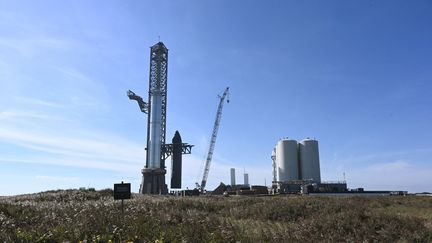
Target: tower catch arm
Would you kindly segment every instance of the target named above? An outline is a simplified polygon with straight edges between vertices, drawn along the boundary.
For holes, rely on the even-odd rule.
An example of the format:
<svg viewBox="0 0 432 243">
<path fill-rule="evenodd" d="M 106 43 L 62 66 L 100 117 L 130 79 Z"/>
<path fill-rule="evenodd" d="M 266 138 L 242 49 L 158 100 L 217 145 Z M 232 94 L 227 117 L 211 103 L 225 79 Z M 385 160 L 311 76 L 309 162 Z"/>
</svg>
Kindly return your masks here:
<svg viewBox="0 0 432 243">
<path fill-rule="evenodd" d="M 127 92 L 127 96 L 132 100 L 136 100 L 140 108 L 143 113 L 148 114 L 148 103 L 144 102 L 142 98 L 134 93 L 133 91 L 129 90 Z"/>
</svg>

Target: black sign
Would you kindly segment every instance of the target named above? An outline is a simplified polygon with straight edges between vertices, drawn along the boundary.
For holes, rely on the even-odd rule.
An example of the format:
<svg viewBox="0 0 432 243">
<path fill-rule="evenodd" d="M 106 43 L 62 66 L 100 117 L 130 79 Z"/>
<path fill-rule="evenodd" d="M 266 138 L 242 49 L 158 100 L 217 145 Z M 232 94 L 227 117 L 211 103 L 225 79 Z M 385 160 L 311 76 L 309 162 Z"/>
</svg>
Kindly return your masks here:
<svg viewBox="0 0 432 243">
<path fill-rule="evenodd" d="M 123 183 L 114 184 L 114 200 L 130 199 L 131 197 L 131 184 L 129 183 L 125 183 L 121 182 Z"/>
</svg>

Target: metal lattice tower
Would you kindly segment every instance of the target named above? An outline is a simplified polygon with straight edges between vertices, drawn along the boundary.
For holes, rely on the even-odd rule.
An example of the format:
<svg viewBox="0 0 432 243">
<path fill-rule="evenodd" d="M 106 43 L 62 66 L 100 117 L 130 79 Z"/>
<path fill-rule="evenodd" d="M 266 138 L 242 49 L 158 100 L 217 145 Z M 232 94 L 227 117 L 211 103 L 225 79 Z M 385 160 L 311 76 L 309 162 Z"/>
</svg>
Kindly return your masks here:
<svg viewBox="0 0 432 243">
<path fill-rule="evenodd" d="M 146 159 L 146 163 L 142 171 L 142 180 L 140 188 L 140 193 L 147 194 L 166 194 L 168 191 L 165 181 L 166 170 L 165 167 L 165 161 L 169 156 L 173 156 L 173 164 L 176 164 L 175 183 L 174 187 L 177 188 L 181 186 L 181 158 L 182 154 L 190 154 L 193 146 L 186 143 L 179 142 L 171 144 L 166 144 L 166 122 L 167 100 L 167 81 L 168 59 L 168 50 L 162 42 L 159 42 L 150 48 L 150 52 L 149 95 L 147 104 L 140 96 L 129 90 L 127 93 L 129 99 L 137 101 L 141 111 L 147 115 L 147 136 Z M 180 135 L 177 131 L 177 140 L 181 141 Z"/>
<path fill-rule="evenodd" d="M 161 137 L 160 139 L 162 145 L 165 144 L 166 138 L 166 119 L 167 97 L 167 82 L 168 60 L 168 50 L 162 42 L 159 42 L 150 48 L 150 62 L 149 87 L 149 91 L 148 106 L 151 107 L 151 98 L 152 94 L 155 90 L 159 90 L 161 92 L 162 100 L 161 132 L 160 130 Z M 149 137 L 150 116 L 148 116 L 147 138 L 147 142 L 149 142 Z M 163 156 L 163 153 L 161 153 L 161 168 L 165 168 Z M 149 156 L 147 156 L 146 161 L 146 167 L 149 167 L 148 162 Z M 147 144 L 147 148 L 149 148 L 149 144 Z"/>
</svg>

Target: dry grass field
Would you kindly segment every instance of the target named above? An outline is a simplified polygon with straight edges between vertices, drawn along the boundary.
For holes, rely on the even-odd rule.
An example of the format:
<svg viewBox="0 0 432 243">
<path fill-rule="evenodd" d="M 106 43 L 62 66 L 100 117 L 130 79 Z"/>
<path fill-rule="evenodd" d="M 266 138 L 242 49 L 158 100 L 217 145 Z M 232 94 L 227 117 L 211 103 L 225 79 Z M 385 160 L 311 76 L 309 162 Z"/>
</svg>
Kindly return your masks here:
<svg viewBox="0 0 432 243">
<path fill-rule="evenodd" d="M 356 197 L 319 197 L 297 196 L 247 197 L 205 197 L 183 198 L 134 195 L 133 199 L 125 201 L 125 211 L 122 215 L 119 201 L 112 200 L 112 190 L 95 191 L 89 190 L 60 190 L 27 195 L 0 198 L 0 242 L 77 242 L 81 241 L 94 242 L 323 242 L 432 242 L 432 197 L 401 196 L 364 198 Z"/>
</svg>

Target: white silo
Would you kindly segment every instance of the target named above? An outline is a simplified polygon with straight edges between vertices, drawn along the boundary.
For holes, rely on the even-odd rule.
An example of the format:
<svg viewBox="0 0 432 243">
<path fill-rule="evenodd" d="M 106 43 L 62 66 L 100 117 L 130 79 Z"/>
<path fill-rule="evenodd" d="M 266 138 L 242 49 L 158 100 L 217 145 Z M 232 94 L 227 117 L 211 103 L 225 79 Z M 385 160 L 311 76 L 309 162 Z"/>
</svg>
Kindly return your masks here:
<svg viewBox="0 0 432 243">
<path fill-rule="evenodd" d="M 277 142 L 276 149 L 276 154 L 277 176 L 277 180 L 281 182 L 291 180 L 299 180 L 298 165 L 298 145 L 296 140 L 283 139 Z"/>
<path fill-rule="evenodd" d="M 244 173 L 244 185 L 248 186 L 249 184 L 249 177 L 247 173 Z"/>
<path fill-rule="evenodd" d="M 318 145 L 318 141 L 314 139 L 307 138 L 299 142 L 299 150 L 300 172 L 300 178 L 304 180 L 308 180 L 310 179 L 314 182 L 321 183 L 320 172 L 319 152 Z"/>
<path fill-rule="evenodd" d="M 235 176 L 235 168 L 231 168 L 230 170 L 231 180 L 231 184 L 232 186 L 236 185 Z"/>
</svg>

